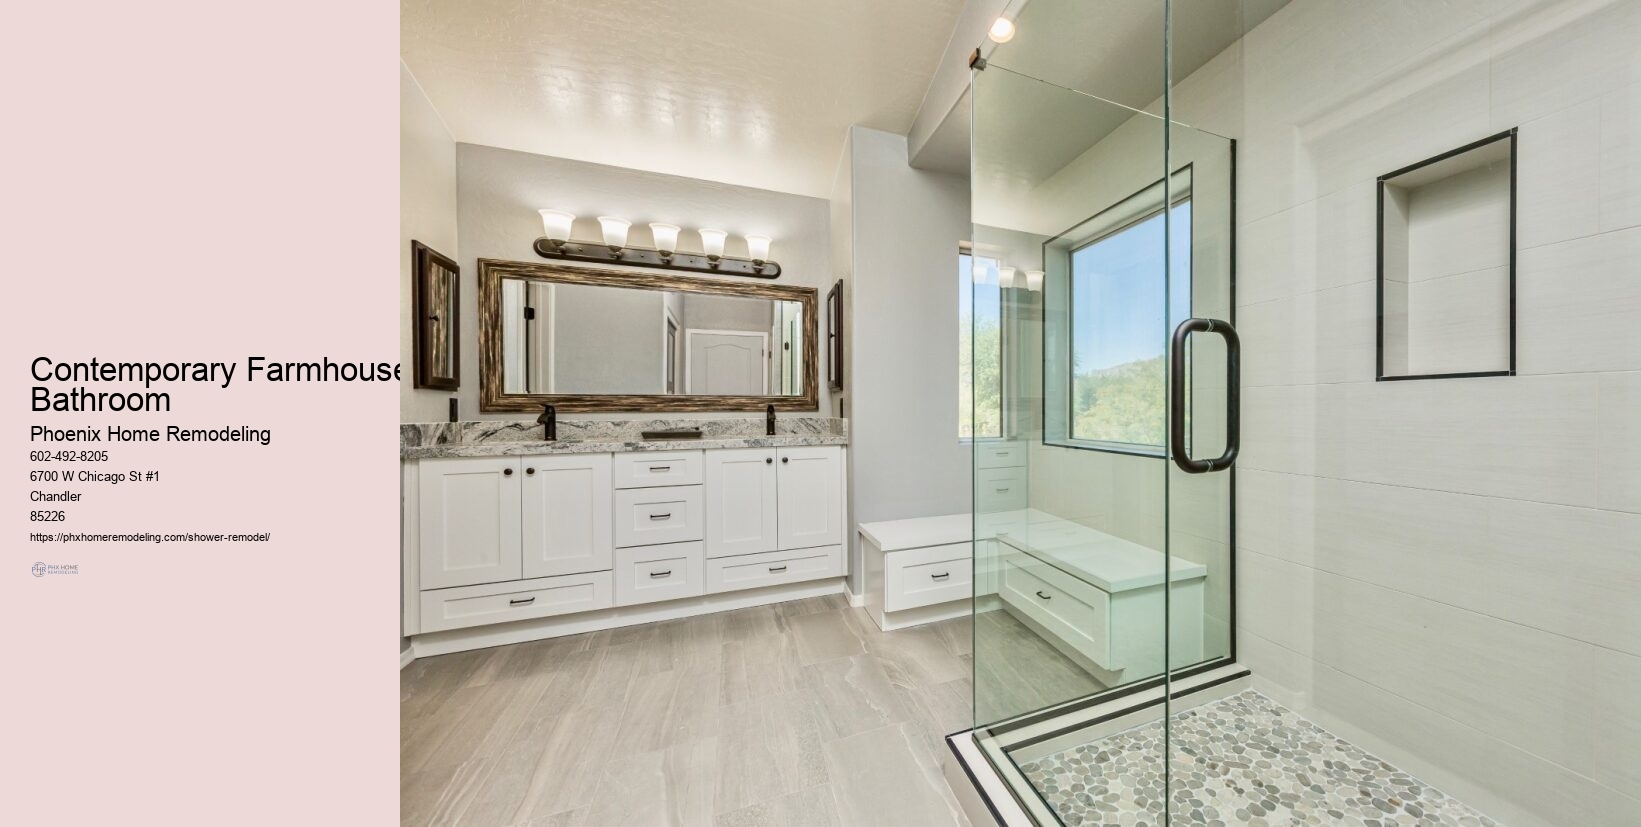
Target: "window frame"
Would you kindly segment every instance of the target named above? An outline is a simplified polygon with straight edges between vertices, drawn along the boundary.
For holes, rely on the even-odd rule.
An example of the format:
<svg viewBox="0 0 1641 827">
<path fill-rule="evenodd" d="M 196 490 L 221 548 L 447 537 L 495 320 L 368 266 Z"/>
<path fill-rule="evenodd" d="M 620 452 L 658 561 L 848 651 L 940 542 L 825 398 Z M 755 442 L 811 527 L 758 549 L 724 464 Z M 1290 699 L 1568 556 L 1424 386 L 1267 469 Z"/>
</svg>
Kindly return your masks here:
<svg viewBox="0 0 1641 827">
<path fill-rule="evenodd" d="M 1072 436 L 1074 419 L 1073 360 L 1068 357 L 1075 352 L 1075 327 L 1072 296 L 1074 283 L 1071 261 L 1076 252 L 1110 238 L 1181 204 L 1194 201 L 1193 165 L 1188 163 L 1173 171 L 1166 179 L 1159 179 L 1122 198 L 1042 244 L 1045 264 L 1056 241 L 1063 242 L 1080 228 L 1096 223 L 1109 214 L 1126 210 L 1131 213 L 1120 218 L 1111 226 L 1098 228 L 1071 246 L 1058 247 L 1067 261 L 1066 310 L 1066 375 L 1063 379 L 1065 386 L 1065 426 L 1062 433 L 1050 430 L 1048 412 L 1049 350 L 1046 346 L 1042 349 L 1044 388 L 1042 403 L 1043 424 L 1042 441 L 1045 446 L 1165 459 L 1169 451 L 1165 429 L 1162 446 L 1077 438 Z M 1133 203 L 1137 200 L 1154 198 L 1152 191 L 1160 188 L 1164 204 L 1135 213 Z M 1198 223 L 1193 211 L 1187 246 L 1195 250 Z M 1165 271 L 1165 296 L 1172 286 L 1170 261 Z M 1168 191 L 1175 181 L 1184 181 L 1177 195 Z M 1194 282 L 1195 255 L 1186 270 Z M 1171 243 L 1171 232 L 1165 232 L 1164 245 Z"/>
</svg>

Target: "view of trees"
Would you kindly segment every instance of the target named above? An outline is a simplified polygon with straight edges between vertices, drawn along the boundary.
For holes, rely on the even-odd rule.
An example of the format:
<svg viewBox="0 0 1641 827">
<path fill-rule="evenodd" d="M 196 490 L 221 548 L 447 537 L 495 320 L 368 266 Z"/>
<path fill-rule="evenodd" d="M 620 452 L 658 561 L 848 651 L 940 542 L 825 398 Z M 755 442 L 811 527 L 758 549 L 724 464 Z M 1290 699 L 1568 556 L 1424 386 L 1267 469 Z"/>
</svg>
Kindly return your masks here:
<svg viewBox="0 0 1641 827">
<path fill-rule="evenodd" d="M 976 323 L 970 315 L 960 319 L 960 406 L 959 437 L 964 438 L 994 438 L 1002 436 L 1001 328 L 997 319 L 983 318 Z"/>
<path fill-rule="evenodd" d="M 1151 358 L 1130 362 L 1104 369 L 1076 372 L 1072 378 L 1072 438 L 1155 446 L 1164 445 L 1165 425 L 1166 366 L 1164 355 Z"/>
</svg>

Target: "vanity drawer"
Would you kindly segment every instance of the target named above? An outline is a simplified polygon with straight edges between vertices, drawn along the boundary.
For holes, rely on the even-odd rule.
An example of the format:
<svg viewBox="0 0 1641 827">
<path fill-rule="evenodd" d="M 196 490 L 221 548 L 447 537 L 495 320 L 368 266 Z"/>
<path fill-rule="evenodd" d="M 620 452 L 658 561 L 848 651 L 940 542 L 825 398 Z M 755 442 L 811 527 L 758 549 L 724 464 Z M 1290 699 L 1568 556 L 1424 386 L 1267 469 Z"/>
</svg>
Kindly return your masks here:
<svg viewBox="0 0 1641 827">
<path fill-rule="evenodd" d="M 897 611 L 970 598 L 972 593 L 972 545 L 967 542 L 891 552 L 886 555 L 884 566 L 884 611 Z"/>
<path fill-rule="evenodd" d="M 687 485 L 700 485 L 703 479 L 703 451 L 695 451 L 618 453 L 613 455 L 613 476 L 614 488 L 621 489 Z"/>
<path fill-rule="evenodd" d="M 1111 662 L 1109 642 L 1110 616 L 1110 597 L 1094 587 L 1069 582 L 1074 579 L 1024 554 L 1010 553 L 1003 558 L 1001 596 L 1007 604 L 1044 627 L 1061 641 L 1104 668 L 1117 669 L 1122 667 Z"/>
<path fill-rule="evenodd" d="M 595 572 L 426 591 L 420 593 L 421 629 L 424 633 L 609 608 L 612 604 L 612 580 L 610 571 Z"/>
<path fill-rule="evenodd" d="M 836 545 L 799 550 L 770 552 L 709 559 L 706 564 L 707 593 L 716 593 L 784 584 L 831 577 L 842 577 L 845 573 L 843 546 Z"/>
<path fill-rule="evenodd" d="M 1025 442 L 1008 441 L 1004 442 L 979 442 L 975 449 L 977 467 L 983 469 L 1013 467 L 1022 467 L 1027 465 L 1027 446 Z"/>
<path fill-rule="evenodd" d="M 703 540 L 703 489 L 699 486 L 672 486 L 666 487 L 616 490 L 614 494 L 615 546 L 619 548 Z"/>
<path fill-rule="evenodd" d="M 981 468 L 975 472 L 976 497 L 981 511 L 988 512 L 1017 510 L 1026 508 L 1028 504 L 1028 490 L 1027 469 L 1022 467 L 1012 468 Z"/>
<path fill-rule="evenodd" d="M 685 542 L 655 546 L 624 548 L 617 551 L 614 574 L 615 588 L 615 605 L 623 606 L 697 596 L 704 594 L 704 544 L 700 542 Z"/>
</svg>

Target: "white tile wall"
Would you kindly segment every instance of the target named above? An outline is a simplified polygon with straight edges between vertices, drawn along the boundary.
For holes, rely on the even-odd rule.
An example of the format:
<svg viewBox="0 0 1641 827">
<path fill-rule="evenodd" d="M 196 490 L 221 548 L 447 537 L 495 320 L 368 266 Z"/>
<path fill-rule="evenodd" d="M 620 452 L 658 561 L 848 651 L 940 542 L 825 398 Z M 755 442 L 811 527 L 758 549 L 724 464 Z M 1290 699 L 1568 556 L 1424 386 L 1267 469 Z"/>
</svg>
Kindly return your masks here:
<svg viewBox="0 0 1641 827">
<path fill-rule="evenodd" d="M 1513 824 L 1632 824 L 1641 808 L 1641 717 L 1633 706 L 1641 672 L 1641 169 L 1641 0 L 1599 0 L 1386 4 L 1294 0 L 1242 40 L 1239 151 L 1238 325 L 1244 342 L 1243 447 L 1237 486 L 1238 653 L 1265 686 L 1344 734 L 1355 734 L 1425 777 Z M 1373 382 L 1375 176 L 1510 127 L 1518 127 L 1517 376 L 1492 379 Z M 1212 98 L 1205 82 L 1190 94 Z"/>
</svg>

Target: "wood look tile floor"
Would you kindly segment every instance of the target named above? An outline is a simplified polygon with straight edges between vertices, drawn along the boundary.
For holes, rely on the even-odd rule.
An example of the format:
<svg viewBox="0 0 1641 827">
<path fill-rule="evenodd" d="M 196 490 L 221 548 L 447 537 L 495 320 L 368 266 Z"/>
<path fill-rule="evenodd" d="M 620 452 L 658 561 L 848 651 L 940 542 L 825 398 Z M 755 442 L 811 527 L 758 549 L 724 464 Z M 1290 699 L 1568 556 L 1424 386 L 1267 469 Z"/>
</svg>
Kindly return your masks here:
<svg viewBox="0 0 1641 827">
<path fill-rule="evenodd" d="M 972 624 L 965 619 L 885 633 L 839 595 L 417 660 L 401 673 L 401 809 L 403 825 L 603 827 L 607 825 L 810 825 L 928 827 L 969 824 L 942 776 L 943 736 L 971 725 Z"/>
</svg>

